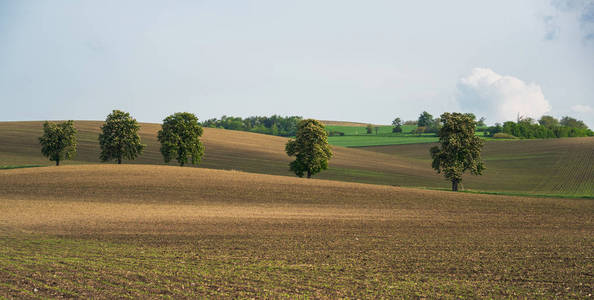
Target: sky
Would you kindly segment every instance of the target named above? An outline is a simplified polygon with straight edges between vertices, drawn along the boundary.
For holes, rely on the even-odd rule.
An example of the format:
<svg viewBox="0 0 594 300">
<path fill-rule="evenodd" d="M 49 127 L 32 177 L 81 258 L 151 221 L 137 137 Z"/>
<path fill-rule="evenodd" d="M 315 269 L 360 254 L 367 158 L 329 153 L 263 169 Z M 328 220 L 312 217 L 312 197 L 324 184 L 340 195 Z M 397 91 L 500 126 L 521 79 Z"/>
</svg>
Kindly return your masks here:
<svg viewBox="0 0 594 300">
<path fill-rule="evenodd" d="M 569 115 L 585 121 L 590 127 L 594 128 L 594 0 L 559 0 L 347 1 L 280 1 L 145 1 L 38 1 L 0 0 L 0 121 L 31 120 L 101 120 L 114 109 L 129 111 L 140 122 L 159 122 L 171 113 L 185 111 L 194 113 L 202 120 L 226 115 L 245 117 L 255 115 L 295 115 L 320 119 L 389 124 L 396 117 L 406 120 L 416 119 L 423 110 L 436 116 L 451 111 L 471 112 L 486 119 L 488 124 L 516 119 L 517 115 L 537 118 L 544 114 L 559 117 Z"/>
</svg>

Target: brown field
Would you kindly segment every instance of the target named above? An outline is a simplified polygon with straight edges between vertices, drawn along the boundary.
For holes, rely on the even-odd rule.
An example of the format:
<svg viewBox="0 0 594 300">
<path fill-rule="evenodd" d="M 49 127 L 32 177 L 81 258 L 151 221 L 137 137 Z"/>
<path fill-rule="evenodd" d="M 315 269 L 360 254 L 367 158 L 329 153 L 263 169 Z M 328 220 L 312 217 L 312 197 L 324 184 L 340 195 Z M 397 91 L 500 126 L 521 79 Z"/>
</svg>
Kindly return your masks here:
<svg viewBox="0 0 594 300">
<path fill-rule="evenodd" d="M 593 288 L 594 226 L 594 202 L 584 199 L 534 198 L 455 193 L 353 183 L 181 167 L 109 164 L 4 170 L 0 172 L 0 297 L 31 298 L 61 297 L 94 298 L 201 297 L 280 298 L 287 297 L 411 298 L 489 297 L 536 298 L 591 297 Z"/>
</svg>

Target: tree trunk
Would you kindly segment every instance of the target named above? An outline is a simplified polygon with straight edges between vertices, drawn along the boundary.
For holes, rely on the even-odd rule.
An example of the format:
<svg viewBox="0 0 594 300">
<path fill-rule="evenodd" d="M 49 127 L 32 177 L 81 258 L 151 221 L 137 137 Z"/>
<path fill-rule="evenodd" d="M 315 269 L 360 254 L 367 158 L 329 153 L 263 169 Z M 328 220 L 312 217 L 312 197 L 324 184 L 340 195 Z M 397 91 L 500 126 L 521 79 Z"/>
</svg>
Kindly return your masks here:
<svg viewBox="0 0 594 300">
<path fill-rule="evenodd" d="M 184 162 L 182 162 L 184 161 L 180 162 L 180 166 L 183 167 L 184 166 Z"/>
<path fill-rule="evenodd" d="M 60 166 L 59 165 L 60 160 L 58 158 L 56 161 L 56 166 Z"/>
<path fill-rule="evenodd" d="M 311 171 L 308 170 L 307 174 L 307 178 L 311 178 Z"/>
<path fill-rule="evenodd" d="M 458 191 L 458 185 L 459 181 L 457 180 L 452 180 L 452 191 Z"/>
<path fill-rule="evenodd" d="M 118 158 L 117 162 L 119 163 L 117 164 L 121 164 L 122 160 L 121 158 Z"/>
</svg>

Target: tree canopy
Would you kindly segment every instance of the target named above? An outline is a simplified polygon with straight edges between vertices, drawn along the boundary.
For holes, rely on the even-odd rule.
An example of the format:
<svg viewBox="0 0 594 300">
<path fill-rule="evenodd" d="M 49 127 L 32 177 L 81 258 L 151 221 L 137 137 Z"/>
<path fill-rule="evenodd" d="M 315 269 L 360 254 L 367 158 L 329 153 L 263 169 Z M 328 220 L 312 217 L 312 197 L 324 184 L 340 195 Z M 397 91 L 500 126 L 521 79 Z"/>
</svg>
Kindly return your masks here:
<svg viewBox="0 0 594 300">
<path fill-rule="evenodd" d="M 432 115 L 425 111 L 423 111 L 419 116 L 417 123 L 418 126 L 429 127 L 431 127 L 432 126 L 434 122 L 433 117 Z"/>
<path fill-rule="evenodd" d="M 288 140 L 285 148 L 287 155 L 297 157 L 294 161 L 290 163 L 290 168 L 297 176 L 302 177 L 307 173 L 307 178 L 311 178 L 311 176 L 323 170 L 327 169 L 328 161 L 333 155 L 327 140 L 327 133 L 323 124 L 317 120 L 311 119 L 307 119 L 299 122 L 295 139 Z"/>
<path fill-rule="evenodd" d="M 141 154 L 146 145 L 141 144 L 140 136 L 138 134 L 140 127 L 135 119 L 131 117 L 129 113 L 118 110 L 114 110 L 107 117 L 105 122 L 101 127 L 101 132 L 99 136 L 99 141 L 101 149 L 100 158 L 103 162 L 111 160 L 115 160 L 119 165 L 125 159 L 132 160 Z"/>
<path fill-rule="evenodd" d="M 402 131 L 402 122 L 400 118 L 398 117 L 394 119 L 392 123 L 393 127 L 392 132 L 397 133 L 403 132 Z"/>
<path fill-rule="evenodd" d="M 588 129 L 588 126 L 582 121 L 568 116 L 564 116 L 560 121 L 560 124 L 563 126 L 575 128 L 580 129 Z"/>
<path fill-rule="evenodd" d="M 203 127 L 198 123 L 198 119 L 194 114 L 185 112 L 176 113 L 167 117 L 163 120 L 162 128 L 158 133 L 158 139 L 161 144 L 161 152 L 166 163 L 170 162 L 174 157 L 182 167 L 187 163 L 189 158 L 192 164 L 199 164 L 204 152 L 204 147 L 200 139 L 203 133 Z"/>
<path fill-rule="evenodd" d="M 538 121 L 540 125 L 550 129 L 550 128 L 554 128 L 560 126 L 560 124 L 559 120 L 558 120 L 552 116 L 547 115 L 543 115 Z"/>
<path fill-rule="evenodd" d="M 468 170 L 474 175 L 481 175 L 485 167 L 480 154 L 483 142 L 475 133 L 476 124 L 474 115 L 470 114 L 454 113 L 443 113 L 441 117 L 442 126 L 438 133 L 440 146 L 431 147 L 430 152 L 433 160 L 432 167 L 439 173 L 443 173 L 446 178 L 452 182 L 452 191 L 458 191 L 458 185 L 462 180 L 462 175 Z"/>
<path fill-rule="evenodd" d="M 77 142 L 76 135 L 77 131 L 72 120 L 70 120 L 65 122 L 56 124 L 56 123 L 45 122 L 43 126 L 43 135 L 38 139 L 42 147 L 41 151 L 44 156 L 48 157 L 50 161 L 55 161 L 57 166 L 59 166 L 60 161 L 72 158 L 75 154 L 77 150 Z"/>
<path fill-rule="evenodd" d="M 205 127 L 220 128 L 258 133 L 288 137 L 296 135 L 297 126 L 298 122 L 303 118 L 299 116 L 289 116 L 285 117 L 277 115 L 273 115 L 269 117 L 263 116 L 254 116 L 243 119 L 240 117 L 224 116 L 223 115 L 220 120 L 215 118 L 209 119 L 200 124 Z"/>
</svg>

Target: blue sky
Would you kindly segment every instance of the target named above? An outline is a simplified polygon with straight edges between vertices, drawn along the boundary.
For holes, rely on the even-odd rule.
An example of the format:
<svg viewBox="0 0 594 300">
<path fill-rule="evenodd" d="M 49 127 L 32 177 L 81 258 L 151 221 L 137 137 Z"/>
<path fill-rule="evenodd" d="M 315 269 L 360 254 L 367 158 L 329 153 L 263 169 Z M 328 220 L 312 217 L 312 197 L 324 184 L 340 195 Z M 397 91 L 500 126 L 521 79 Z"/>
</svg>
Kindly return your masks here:
<svg viewBox="0 0 594 300">
<path fill-rule="evenodd" d="M 388 124 L 396 117 L 413 120 L 425 109 L 436 116 L 445 111 L 468 111 L 487 118 L 487 124 L 514 118 L 517 114 L 538 117 L 544 113 L 556 116 L 571 115 L 594 127 L 594 0 L 510 1 L 141 1 L 0 1 L 0 120 L 103 119 L 113 109 L 127 110 L 140 121 L 159 122 L 167 115 L 179 111 L 194 112 L 202 120 L 223 115 L 243 116 L 281 114 L 332 120 L 346 120 Z"/>
</svg>

